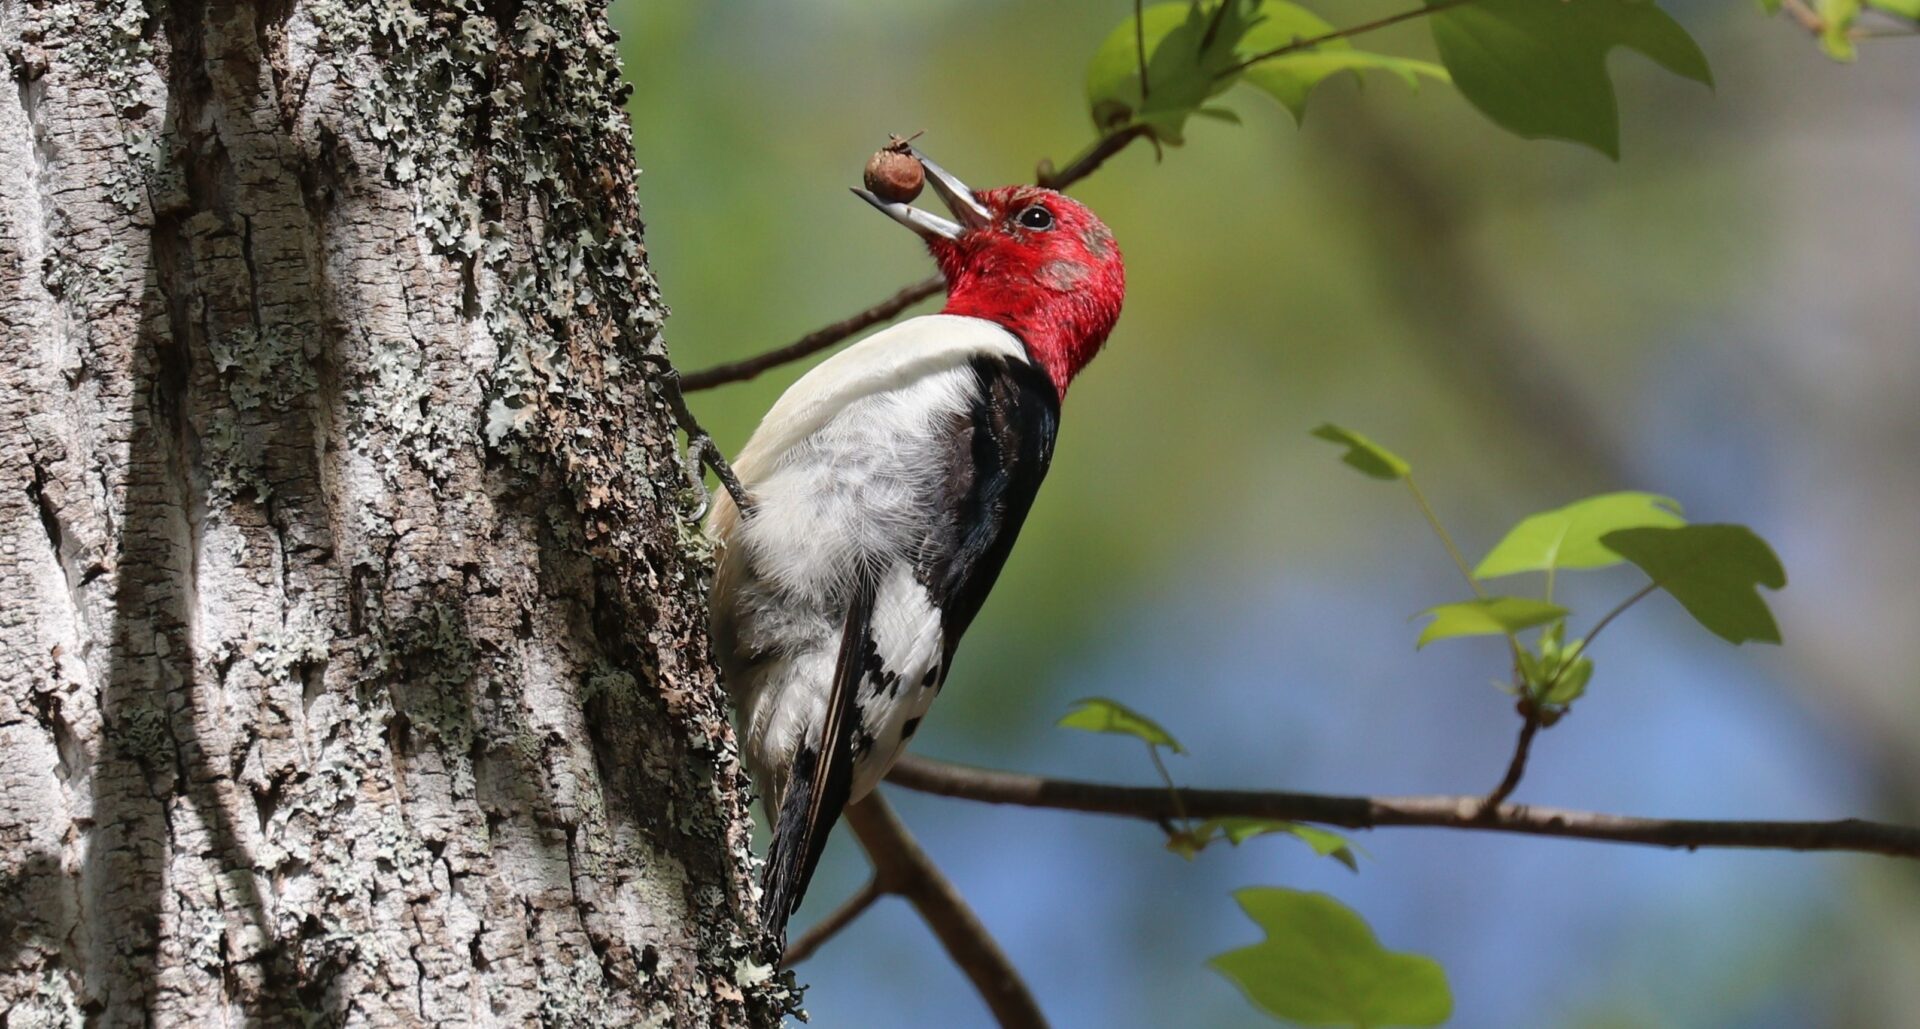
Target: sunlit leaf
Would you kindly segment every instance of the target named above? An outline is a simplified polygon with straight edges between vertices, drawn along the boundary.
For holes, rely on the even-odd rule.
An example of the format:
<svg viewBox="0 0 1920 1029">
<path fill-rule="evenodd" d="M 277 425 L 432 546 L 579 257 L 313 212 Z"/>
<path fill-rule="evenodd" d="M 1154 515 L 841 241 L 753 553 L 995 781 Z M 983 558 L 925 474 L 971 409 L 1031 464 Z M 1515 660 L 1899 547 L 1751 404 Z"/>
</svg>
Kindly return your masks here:
<svg viewBox="0 0 1920 1029">
<path fill-rule="evenodd" d="M 1308 1026 L 1347 1026 L 1376 1029 L 1392 1026 L 1433 1026 L 1446 1022 L 1453 1010 L 1444 970 L 1428 956 L 1385 950 L 1359 914 L 1325 894 L 1256 886 L 1238 891 L 1234 895 L 1249 917 L 1267 934 L 1263 942 L 1216 956 L 1208 963 L 1239 986 L 1256 1007 L 1276 1018 Z"/>
<path fill-rule="evenodd" d="M 1436 606 L 1422 613 L 1434 618 L 1423 630 L 1415 646 L 1422 647 L 1436 640 L 1459 637 L 1512 633 L 1560 619 L 1567 615 L 1567 609 L 1540 600 L 1520 597 L 1492 597 Z"/>
<path fill-rule="evenodd" d="M 1615 531 L 1603 537 L 1602 543 L 1642 569 L 1710 631 L 1735 644 L 1750 640 L 1779 643 L 1781 638 L 1773 616 L 1756 587 L 1783 588 L 1787 579 L 1776 555 L 1764 540 L 1742 525 L 1710 524 L 1670 528 L 1644 528 Z"/>
<path fill-rule="evenodd" d="M 1446 7 L 1428 18 L 1439 55 L 1461 93 L 1493 121 L 1523 137 L 1563 139 L 1585 144 L 1617 159 L 1619 155 L 1617 102 L 1606 64 L 1608 51 L 1617 46 L 1637 50 L 1675 74 L 1709 85 L 1713 82 L 1704 54 L 1685 29 L 1649 0 L 1476 0 Z M 1426 0 L 1435 8 L 1448 0 Z"/>
<path fill-rule="evenodd" d="M 1253 22 L 1255 5 L 1242 0 L 1230 0 L 1224 7 L 1214 4 L 1162 3 L 1143 9 L 1139 26 L 1146 48 L 1148 89 L 1143 97 L 1140 79 L 1139 42 L 1132 17 L 1122 22 L 1098 47 L 1087 69 L 1088 104 L 1097 129 L 1104 135 L 1137 123 L 1146 126 L 1155 138 L 1174 146 L 1182 142 L 1184 123 L 1209 99 L 1230 87 L 1235 79 L 1227 72 L 1238 60 L 1236 49 Z"/>
<path fill-rule="evenodd" d="M 1539 698 L 1545 704 L 1560 706 L 1569 705 L 1584 694 L 1593 672 L 1593 662 L 1586 657 L 1576 657 L 1570 666 L 1562 670 L 1548 674 L 1542 685 L 1547 687 L 1545 694 Z M 1548 667 L 1559 668 L 1557 664 Z"/>
<path fill-rule="evenodd" d="M 1332 75 L 1376 69 L 1392 73 L 1414 86 L 1422 76 L 1446 81 L 1446 70 L 1430 62 L 1358 51 L 1346 39 L 1332 39 L 1305 50 L 1239 67 L 1248 58 L 1335 31 L 1331 25 L 1302 6 L 1281 0 L 1231 0 L 1226 4 L 1161 3 L 1142 10 L 1137 34 L 1134 19 L 1126 19 L 1105 38 L 1088 64 L 1087 83 L 1089 108 L 1097 128 L 1106 134 L 1139 124 L 1165 144 L 1181 144 L 1186 120 L 1194 114 L 1230 120 L 1205 104 L 1242 78 L 1281 102 L 1298 120 L 1314 87 Z M 1145 44 L 1147 89 L 1141 90 L 1140 51 Z"/>
<path fill-rule="evenodd" d="M 1229 108 L 1215 106 L 1199 108 L 1194 112 L 1195 116 L 1202 117 L 1232 125 L 1241 125 L 1242 121 L 1238 114 Z"/>
<path fill-rule="evenodd" d="M 1403 479 L 1410 473 L 1410 465 L 1395 454 L 1358 433 L 1330 423 L 1325 423 L 1311 431 L 1311 436 L 1344 446 L 1347 451 L 1341 456 L 1344 462 L 1369 477 L 1384 480 Z"/>
<path fill-rule="evenodd" d="M 1684 526 L 1678 503 L 1667 497 L 1641 492 L 1617 492 L 1590 497 L 1556 509 L 1523 518 L 1483 559 L 1473 573 L 1479 578 L 1489 578 L 1525 572 L 1561 569 L 1593 569 L 1618 564 L 1622 559 L 1599 542 L 1606 533 L 1625 528 Z"/>
<path fill-rule="evenodd" d="M 1857 51 L 1852 31 L 1862 10 L 1862 0 L 1815 0 L 1815 9 L 1821 20 L 1821 46 L 1825 53 L 1836 61 L 1851 62 L 1857 58 Z"/>
<path fill-rule="evenodd" d="M 1562 644 L 1564 622 L 1554 622 L 1540 636 L 1537 653 L 1523 648 L 1519 653 L 1519 663 L 1530 693 L 1545 704 L 1564 708 L 1583 695 L 1593 673 L 1593 662 L 1584 655 L 1583 641 L 1578 639 Z"/>
<path fill-rule="evenodd" d="M 1156 746 L 1165 746 L 1177 753 L 1185 753 L 1185 748 L 1158 723 L 1121 703 L 1107 698 L 1086 698 L 1074 702 L 1075 708 L 1057 722 L 1058 726 L 1093 732 L 1130 735 Z"/>
<path fill-rule="evenodd" d="M 1429 62 L 1356 50 L 1346 39 L 1333 39 L 1309 49 L 1270 58 L 1247 67 L 1241 74 L 1247 82 L 1278 100 L 1299 122 L 1310 94 L 1324 79 L 1342 72 L 1375 69 L 1396 74 L 1412 88 L 1422 75 L 1444 82 L 1449 78 L 1444 68 Z M 1260 19 L 1246 34 L 1240 48 L 1243 54 L 1249 57 L 1330 33 L 1334 28 L 1314 14 L 1294 4 L 1270 1 L 1259 5 Z"/>
</svg>

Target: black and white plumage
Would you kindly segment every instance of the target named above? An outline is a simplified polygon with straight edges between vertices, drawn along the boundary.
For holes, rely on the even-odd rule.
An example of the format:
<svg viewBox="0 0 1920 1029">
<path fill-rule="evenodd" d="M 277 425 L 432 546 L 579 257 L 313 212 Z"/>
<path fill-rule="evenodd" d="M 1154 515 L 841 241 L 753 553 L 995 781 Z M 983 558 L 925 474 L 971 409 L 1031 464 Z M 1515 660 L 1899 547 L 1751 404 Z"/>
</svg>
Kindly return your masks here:
<svg viewBox="0 0 1920 1029">
<path fill-rule="evenodd" d="M 856 343 L 806 374 L 778 400 L 733 466 L 751 501 L 744 513 L 722 496 L 709 527 L 720 548 L 711 617 L 714 652 L 737 712 L 745 760 L 774 820 L 761 900 L 763 922 L 781 938 L 841 809 L 872 791 L 913 735 L 947 676 L 958 644 L 1001 571 L 1051 460 L 1062 398 L 1073 379 L 1099 353 L 1119 315 L 1125 289 L 1123 259 L 1110 231 L 1088 208 L 1050 189 L 1017 185 L 977 192 L 914 152 L 954 221 L 856 189 L 868 203 L 922 237 L 948 283 L 944 312 L 909 320 Z"/>
<path fill-rule="evenodd" d="M 913 734 L 941 687 L 956 647 L 999 573 L 1050 463 L 1059 410 L 1056 390 L 1012 332 L 984 318 L 936 314 L 905 321 L 845 349 L 804 376 L 775 405 L 733 466 L 754 501 L 745 518 L 723 498 L 713 518 L 713 533 L 722 543 L 713 601 L 715 655 L 741 720 L 745 758 L 775 823 L 762 906 L 777 926 L 797 905 L 840 808 L 872 791 Z"/>
</svg>

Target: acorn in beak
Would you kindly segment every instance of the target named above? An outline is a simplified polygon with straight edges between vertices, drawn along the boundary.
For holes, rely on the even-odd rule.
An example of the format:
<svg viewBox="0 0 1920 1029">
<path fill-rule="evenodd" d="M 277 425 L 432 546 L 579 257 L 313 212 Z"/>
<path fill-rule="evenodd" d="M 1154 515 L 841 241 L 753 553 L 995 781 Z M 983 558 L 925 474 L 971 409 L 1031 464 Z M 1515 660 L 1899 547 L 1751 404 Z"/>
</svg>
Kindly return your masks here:
<svg viewBox="0 0 1920 1029">
<path fill-rule="evenodd" d="M 855 188 L 851 191 L 892 219 L 925 238 L 958 239 L 964 232 L 984 227 L 991 222 L 991 213 L 964 183 L 916 150 L 908 146 L 903 155 L 919 163 L 926 178 L 956 220 L 952 220 L 918 209 L 903 201 L 886 199 L 867 188 Z M 907 193 L 908 200 L 915 194 Z"/>
</svg>

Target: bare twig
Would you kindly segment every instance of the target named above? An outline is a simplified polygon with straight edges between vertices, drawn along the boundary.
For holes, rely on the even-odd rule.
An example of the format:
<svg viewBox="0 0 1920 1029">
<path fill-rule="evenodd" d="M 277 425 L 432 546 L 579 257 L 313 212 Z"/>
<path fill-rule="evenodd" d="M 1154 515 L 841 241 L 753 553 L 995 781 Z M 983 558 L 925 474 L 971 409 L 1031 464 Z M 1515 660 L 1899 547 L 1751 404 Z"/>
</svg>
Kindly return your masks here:
<svg viewBox="0 0 1920 1029">
<path fill-rule="evenodd" d="M 781 959 L 781 967 L 791 967 L 807 959 L 825 943 L 859 917 L 876 901 L 890 891 L 877 873 L 864 887 L 787 947 Z"/>
<path fill-rule="evenodd" d="M 1784 11 L 1805 30 L 1816 37 L 1825 31 L 1825 19 L 1802 0 L 1784 0 L 1781 6 Z"/>
<path fill-rule="evenodd" d="M 1344 796 L 1277 791 L 1185 789 L 1178 791 L 1183 809 L 1194 818 L 1242 816 L 1313 822 L 1349 828 L 1419 826 L 1548 836 L 1688 849 L 1711 848 L 1861 852 L 1920 860 L 1920 828 L 1858 819 L 1819 821 L 1700 820 L 1652 818 L 1507 804 L 1483 812 L 1483 797 L 1466 795 L 1393 797 Z M 1157 821 L 1174 815 L 1173 800 L 1164 788 L 1123 786 L 978 769 L 907 755 L 894 766 L 888 780 L 906 788 L 974 801 L 1122 816 Z"/>
<path fill-rule="evenodd" d="M 1440 0 L 1442 1 L 1415 8 L 1359 25 L 1338 29 L 1318 36 L 1306 38 L 1248 57 L 1216 74 L 1216 79 L 1236 74 L 1259 62 L 1314 48 L 1327 42 L 1348 38 L 1383 28 L 1416 18 L 1430 15 L 1471 2 L 1473 0 Z"/>
<path fill-rule="evenodd" d="M 1149 134 L 1144 126 L 1134 125 L 1123 128 L 1103 137 L 1092 144 L 1065 167 L 1056 171 L 1044 162 L 1036 172 L 1036 184 L 1046 188 L 1063 191 L 1097 171 L 1108 159 L 1122 151 L 1134 141 Z"/>
<path fill-rule="evenodd" d="M 1523 698 L 1524 719 L 1512 756 L 1500 782 L 1482 802 L 1480 818 L 1492 818 L 1517 787 L 1523 776 L 1529 759 L 1532 742 L 1543 724 L 1544 714 L 1542 703 L 1536 698 Z"/>
<path fill-rule="evenodd" d="M 1547 681 L 1529 696 L 1523 697 L 1521 707 L 1525 720 L 1518 737 L 1513 755 L 1501 781 L 1483 802 L 1483 812 L 1493 811 L 1514 792 L 1524 774 L 1533 740 L 1539 730 L 1548 724 L 1546 702 L 1561 679 L 1584 655 L 1598 636 L 1620 615 L 1658 588 L 1657 581 L 1648 584 L 1605 613 L 1596 623 L 1593 629 L 1562 658 Z"/>
<path fill-rule="evenodd" d="M 703 390 L 730 383 L 748 380 L 774 367 L 804 358 L 834 345 L 864 329 L 891 319 L 912 305 L 938 293 L 944 287 L 944 280 L 936 275 L 904 287 L 888 298 L 852 316 L 809 333 L 793 343 L 752 357 L 685 374 L 681 377 L 682 387 L 689 391 Z"/>
<path fill-rule="evenodd" d="M 844 816 L 874 864 L 876 882 L 908 899 L 938 938 L 951 959 L 966 974 L 1001 1026 L 1019 1029 L 1048 1025 L 1028 987 L 1003 951 L 952 884 L 924 852 L 878 792 L 846 809 Z"/>
</svg>

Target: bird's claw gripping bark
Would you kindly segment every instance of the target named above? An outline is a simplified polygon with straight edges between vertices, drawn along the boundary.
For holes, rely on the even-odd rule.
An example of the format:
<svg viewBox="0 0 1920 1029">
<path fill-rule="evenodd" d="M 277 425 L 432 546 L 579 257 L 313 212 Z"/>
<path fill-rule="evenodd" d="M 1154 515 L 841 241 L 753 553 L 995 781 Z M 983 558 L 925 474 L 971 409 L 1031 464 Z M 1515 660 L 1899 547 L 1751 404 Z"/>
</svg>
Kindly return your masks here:
<svg viewBox="0 0 1920 1029">
<path fill-rule="evenodd" d="M 688 452 L 689 475 L 701 500 L 696 520 L 710 508 L 710 496 L 704 484 L 702 465 L 712 470 L 743 516 L 750 514 L 755 506 L 751 495 L 740 481 L 713 439 L 700 425 L 688 408 L 680 382 L 679 372 L 663 354 L 645 353 L 642 359 L 656 370 L 655 380 L 678 426 L 688 439 Z"/>
</svg>

